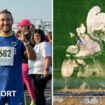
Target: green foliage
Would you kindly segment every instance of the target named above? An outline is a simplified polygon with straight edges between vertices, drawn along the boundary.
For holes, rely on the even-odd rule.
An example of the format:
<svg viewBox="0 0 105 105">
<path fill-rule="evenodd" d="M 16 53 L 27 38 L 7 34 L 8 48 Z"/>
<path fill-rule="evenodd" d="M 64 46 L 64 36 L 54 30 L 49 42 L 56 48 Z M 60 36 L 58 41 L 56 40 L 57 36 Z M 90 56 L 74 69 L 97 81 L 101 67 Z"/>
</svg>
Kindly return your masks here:
<svg viewBox="0 0 105 105">
<path fill-rule="evenodd" d="M 65 0 L 67 1 L 63 0 L 54 0 L 54 68 L 59 68 L 60 70 L 64 57 L 65 59 L 65 52 L 68 46 L 72 44 L 75 44 L 76 43 L 76 39 L 70 39 L 69 33 L 72 32 L 75 34 L 76 34 L 76 30 L 75 30 L 80 24 L 82 21 L 85 25 L 86 24 L 86 20 L 87 14 L 90 8 L 96 5 L 100 6 L 102 9 L 102 11 L 105 11 L 105 1 L 103 0 Z"/>
<path fill-rule="evenodd" d="M 61 76 L 61 67 L 62 63 L 65 58 L 66 51 L 67 47 L 71 45 L 76 44 L 77 39 L 75 38 L 70 38 L 70 32 L 76 34 L 76 29 L 81 23 L 82 21 L 86 26 L 86 20 L 87 14 L 90 8 L 91 8 L 96 5 L 100 6 L 101 10 L 105 12 L 105 1 L 103 0 L 54 0 L 54 79 L 62 80 L 61 85 L 59 83 L 59 87 L 62 85 L 63 79 Z M 99 56 L 95 56 L 96 61 L 98 59 L 101 64 L 104 65 L 105 59 L 105 51 L 103 50 L 101 55 Z M 70 80 L 70 86 L 75 85 L 74 87 L 76 86 L 75 82 L 76 78 L 74 78 L 77 73 L 75 71 L 72 77 L 73 78 L 69 78 Z M 96 81 L 100 81 L 100 79 L 93 76 L 93 78 L 91 78 L 85 79 L 88 82 L 94 83 L 90 81 L 92 80 Z M 91 58 L 86 58 L 85 62 L 89 64 L 95 63 L 94 62 L 93 58 L 89 57 Z M 84 78 L 80 78 L 82 79 L 78 79 L 78 83 L 84 80 Z M 58 86 L 57 85 L 56 80 L 54 80 L 54 86 Z M 99 32 L 95 32 L 97 36 L 99 33 Z M 103 46 L 103 49 L 105 49 L 105 46 Z M 60 69 L 58 70 L 56 72 L 56 69 Z M 104 70 L 104 67 L 103 68 Z M 96 83 L 97 85 L 97 82 Z"/>
</svg>

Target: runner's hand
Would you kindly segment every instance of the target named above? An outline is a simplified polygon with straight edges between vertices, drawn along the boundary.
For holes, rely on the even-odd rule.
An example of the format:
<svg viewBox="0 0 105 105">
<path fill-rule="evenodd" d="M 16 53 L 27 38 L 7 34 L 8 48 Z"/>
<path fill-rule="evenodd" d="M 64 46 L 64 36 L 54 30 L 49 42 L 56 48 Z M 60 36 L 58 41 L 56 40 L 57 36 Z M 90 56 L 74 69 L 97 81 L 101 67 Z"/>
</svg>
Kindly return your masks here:
<svg viewBox="0 0 105 105">
<path fill-rule="evenodd" d="M 48 71 L 44 70 L 42 74 L 43 78 L 49 77 L 47 76 L 49 75 Z"/>
<path fill-rule="evenodd" d="M 16 33 L 17 38 L 21 41 L 23 42 L 27 41 L 23 33 L 22 33 L 19 29 Z"/>
</svg>

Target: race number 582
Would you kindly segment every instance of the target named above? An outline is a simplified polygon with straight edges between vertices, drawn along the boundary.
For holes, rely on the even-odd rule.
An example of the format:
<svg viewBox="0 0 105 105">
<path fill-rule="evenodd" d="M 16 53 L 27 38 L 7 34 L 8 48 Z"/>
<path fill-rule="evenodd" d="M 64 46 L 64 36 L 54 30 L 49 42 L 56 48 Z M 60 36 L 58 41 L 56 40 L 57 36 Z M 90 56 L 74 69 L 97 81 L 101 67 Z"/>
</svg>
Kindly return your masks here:
<svg viewBox="0 0 105 105">
<path fill-rule="evenodd" d="M 11 57 L 11 50 L 9 48 L 8 50 L 4 49 L 2 49 L 4 50 L 0 49 L 0 57 Z"/>
</svg>

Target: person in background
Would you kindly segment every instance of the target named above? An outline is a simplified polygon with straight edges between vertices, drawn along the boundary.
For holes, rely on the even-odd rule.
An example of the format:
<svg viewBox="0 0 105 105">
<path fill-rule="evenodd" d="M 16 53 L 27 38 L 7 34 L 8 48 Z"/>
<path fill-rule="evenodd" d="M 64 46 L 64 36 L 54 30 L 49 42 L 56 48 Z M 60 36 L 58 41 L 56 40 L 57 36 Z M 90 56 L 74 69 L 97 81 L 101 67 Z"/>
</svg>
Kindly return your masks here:
<svg viewBox="0 0 105 105">
<path fill-rule="evenodd" d="M 34 51 L 36 52 L 36 56 L 37 56 L 35 61 L 29 60 L 28 59 L 29 69 L 29 74 L 32 78 L 34 80 L 34 84 L 36 89 L 36 105 L 46 105 L 46 100 L 44 94 L 44 93 L 46 86 L 47 82 L 51 79 L 52 67 L 51 69 L 52 55 L 52 51 L 51 46 L 47 41 L 46 43 L 44 31 L 40 30 L 41 29 L 36 29 L 34 32 L 33 37 L 34 43 L 35 41 Z"/>
<path fill-rule="evenodd" d="M 26 56 L 23 56 L 22 63 L 22 73 L 23 83 L 25 84 L 29 94 L 31 100 L 31 104 L 29 105 L 35 105 L 35 90 L 32 79 L 29 77 L 28 72 L 29 68 L 28 67 L 28 60 Z M 30 27 L 31 25 L 29 20 L 25 19 L 23 19 L 17 26 L 19 27 L 19 31 L 18 29 L 17 34 L 20 30 L 20 33 L 24 33 L 23 34 L 27 40 L 29 40 L 31 45 L 33 46 L 35 45 L 31 44 L 31 40 L 30 42 L 31 38 L 32 31 L 30 31 Z"/>
<path fill-rule="evenodd" d="M 47 33 L 48 41 L 51 45 L 52 43 L 52 32 L 51 31 Z"/>
<path fill-rule="evenodd" d="M 24 93 L 22 79 L 22 72 L 21 68 L 22 64 L 22 55 L 26 52 L 28 59 L 34 60 L 36 59 L 36 55 L 34 50 L 33 49 L 30 45 L 29 41 L 25 38 L 23 34 L 18 33 L 17 38 L 16 36 L 12 30 L 13 20 L 13 18 L 11 12 L 7 10 L 3 10 L 1 11 L 0 12 L 0 92 L 1 94 L 2 91 L 6 93 L 10 92 L 9 93 L 9 94 L 2 95 L 0 94 L 0 99 L 0 105 L 5 105 L 5 103 L 8 103 L 8 105 L 24 105 Z"/>
<path fill-rule="evenodd" d="M 35 25 L 31 23 L 30 28 L 31 33 L 33 33 L 35 29 Z"/>
</svg>

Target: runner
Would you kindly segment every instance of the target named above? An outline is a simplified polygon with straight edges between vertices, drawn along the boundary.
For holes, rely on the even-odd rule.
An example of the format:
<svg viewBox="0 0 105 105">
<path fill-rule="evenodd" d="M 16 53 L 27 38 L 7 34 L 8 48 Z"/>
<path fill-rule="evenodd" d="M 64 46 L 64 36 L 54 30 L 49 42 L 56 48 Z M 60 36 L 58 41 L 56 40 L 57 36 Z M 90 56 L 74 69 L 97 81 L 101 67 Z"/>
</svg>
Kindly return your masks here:
<svg viewBox="0 0 105 105">
<path fill-rule="evenodd" d="M 35 91 L 33 82 L 31 78 L 28 74 L 28 69 L 29 71 L 28 64 L 28 60 L 26 56 L 24 55 L 22 59 L 22 76 L 23 82 L 25 85 L 29 94 L 31 100 L 31 104 L 29 105 L 35 105 Z M 34 30 L 30 30 L 30 26 L 31 26 L 30 21 L 26 19 L 24 19 L 17 25 L 19 28 L 20 29 L 16 32 L 20 31 L 20 33 L 23 33 L 26 39 L 30 41 L 31 46 L 35 46 L 32 44 L 31 43 L 31 36 L 33 31 Z M 31 28 L 32 29 L 32 26 Z"/>
<path fill-rule="evenodd" d="M 45 37 L 45 35 L 43 31 L 39 29 L 36 29 L 33 35 L 34 35 L 34 38 L 33 39 L 36 44 L 35 45 L 34 49 L 36 53 L 37 58 L 36 59 L 35 61 L 29 60 L 29 73 L 32 78 L 33 78 L 36 92 L 36 105 L 46 105 L 46 100 L 44 94 L 44 93 L 46 86 L 47 82 L 51 79 L 52 67 L 51 68 L 52 59 L 52 55 L 51 50 L 52 52 L 51 46 L 52 45 L 48 43 L 50 42 L 46 42 Z"/>
<path fill-rule="evenodd" d="M 31 59 L 35 60 L 36 56 L 34 51 L 30 45 L 28 40 L 26 40 L 24 36 L 22 34 L 18 33 L 17 37 L 15 36 L 13 30 L 12 32 L 13 19 L 12 15 L 8 10 L 4 10 L 0 12 L 0 105 L 5 105 L 5 103 L 8 103 L 10 105 L 24 105 L 24 93 L 22 81 L 22 73 L 21 69 L 22 61 L 22 56 L 24 53 L 24 51 L 26 51 L 28 58 Z M 24 46 L 23 44 L 24 42 Z"/>
</svg>

